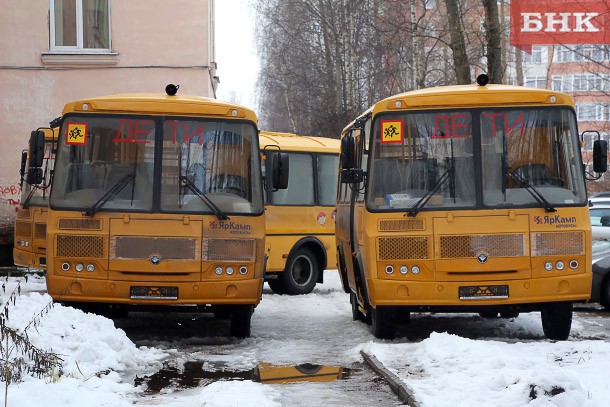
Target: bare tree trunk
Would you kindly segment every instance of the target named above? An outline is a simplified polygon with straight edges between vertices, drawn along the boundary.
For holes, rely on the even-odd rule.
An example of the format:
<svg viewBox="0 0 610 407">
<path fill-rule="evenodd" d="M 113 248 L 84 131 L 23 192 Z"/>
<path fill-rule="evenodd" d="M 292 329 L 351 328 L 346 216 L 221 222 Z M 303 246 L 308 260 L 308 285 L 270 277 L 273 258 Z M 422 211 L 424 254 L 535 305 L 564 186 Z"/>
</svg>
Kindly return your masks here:
<svg viewBox="0 0 610 407">
<path fill-rule="evenodd" d="M 450 35 L 450 47 L 452 51 L 457 84 L 467 84 L 471 83 L 469 62 L 467 56 L 463 30 L 457 0 L 444 0 L 447 11 L 447 13 Z"/>
<path fill-rule="evenodd" d="M 489 78 L 491 83 L 502 83 L 502 68 L 501 41 L 501 35 L 498 14 L 497 0 L 481 0 L 485 11 L 485 31 L 487 54 L 487 65 Z"/>
</svg>

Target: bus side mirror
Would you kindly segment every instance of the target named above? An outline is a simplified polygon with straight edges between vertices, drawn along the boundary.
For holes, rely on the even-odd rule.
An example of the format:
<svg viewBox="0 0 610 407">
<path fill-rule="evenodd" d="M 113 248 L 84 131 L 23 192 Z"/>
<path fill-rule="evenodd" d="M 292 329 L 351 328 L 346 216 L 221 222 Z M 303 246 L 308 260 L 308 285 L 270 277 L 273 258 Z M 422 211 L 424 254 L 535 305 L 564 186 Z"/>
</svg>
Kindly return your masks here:
<svg viewBox="0 0 610 407">
<path fill-rule="evenodd" d="M 29 147 L 29 163 L 30 168 L 37 168 L 42 166 L 44 157 L 44 150 L 45 136 L 43 131 L 37 130 L 31 132 L 31 135 Z"/>
<path fill-rule="evenodd" d="M 30 184 L 31 185 L 38 185 L 42 183 L 43 177 L 43 173 L 42 168 L 38 167 L 30 167 L 28 170 L 26 177 L 26 183 Z"/>
<path fill-rule="evenodd" d="M 353 168 L 354 166 L 355 142 L 353 136 L 350 134 L 346 134 L 341 140 L 341 153 L 340 157 L 341 165 L 342 170 L 348 170 Z"/>
<path fill-rule="evenodd" d="M 355 138 L 349 133 L 341 139 L 341 155 L 340 153 L 341 170 L 340 179 L 341 183 L 361 183 L 364 179 L 364 173 L 362 169 L 354 168 L 355 164 Z"/>
<path fill-rule="evenodd" d="M 265 161 L 265 189 L 269 191 L 276 191 L 280 189 L 285 189 L 288 187 L 289 173 L 289 157 L 287 153 L 273 152 L 267 153 L 267 157 Z"/>
<path fill-rule="evenodd" d="M 607 141 L 602 139 L 594 140 L 593 147 L 593 168 L 594 172 L 599 173 L 605 173 L 607 170 L 607 158 L 608 148 Z"/>
</svg>

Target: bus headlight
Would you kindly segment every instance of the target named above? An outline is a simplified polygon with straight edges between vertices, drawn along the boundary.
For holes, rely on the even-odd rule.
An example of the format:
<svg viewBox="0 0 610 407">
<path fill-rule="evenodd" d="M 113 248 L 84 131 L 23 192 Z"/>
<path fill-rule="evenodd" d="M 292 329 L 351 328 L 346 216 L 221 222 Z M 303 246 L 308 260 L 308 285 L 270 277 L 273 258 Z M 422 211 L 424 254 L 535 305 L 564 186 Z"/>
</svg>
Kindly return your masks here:
<svg viewBox="0 0 610 407">
<path fill-rule="evenodd" d="M 385 268 L 386 275 L 387 273 L 388 275 L 393 274 L 394 270 L 394 267 L 390 265 L 387 265 Z"/>
<path fill-rule="evenodd" d="M 579 266 L 579 264 L 577 260 L 571 260 L 569 263 L 570 268 L 573 269 L 577 269 Z"/>
<path fill-rule="evenodd" d="M 545 270 L 550 271 L 553 269 L 553 264 L 550 262 L 546 262 L 544 268 L 545 266 Z"/>
<path fill-rule="evenodd" d="M 70 263 L 66 262 L 65 262 L 61 264 L 61 269 L 64 271 L 69 271 L 70 269 Z"/>
<path fill-rule="evenodd" d="M 418 266 L 414 266 L 411 268 L 411 272 L 415 275 L 419 274 L 420 272 L 420 268 Z"/>
<path fill-rule="evenodd" d="M 75 270 L 78 272 L 82 272 L 84 269 L 84 265 L 81 263 L 77 263 L 75 266 Z"/>
<path fill-rule="evenodd" d="M 234 273 L 234 268 L 230 266 L 229 265 L 226 269 L 227 276 L 228 275 L 233 275 Z"/>
<path fill-rule="evenodd" d="M 95 270 L 95 266 L 92 264 L 88 264 L 86 268 L 87 272 L 94 272 Z"/>
<path fill-rule="evenodd" d="M 403 266 L 400 267 L 399 272 L 404 275 L 408 273 L 408 267 L 403 265 Z"/>
<path fill-rule="evenodd" d="M 563 270 L 565 266 L 563 262 L 562 261 L 558 261 L 556 264 L 557 271 L 558 270 Z"/>
<path fill-rule="evenodd" d="M 248 272 L 248 268 L 245 266 L 241 266 L 239 269 L 239 273 L 242 275 L 246 275 Z"/>
<path fill-rule="evenodd" d="M 215 274 L 217 275 L 221 275 L 223 271 L 222 267 L 219 266 L 215 268 Z"/>
</svg>

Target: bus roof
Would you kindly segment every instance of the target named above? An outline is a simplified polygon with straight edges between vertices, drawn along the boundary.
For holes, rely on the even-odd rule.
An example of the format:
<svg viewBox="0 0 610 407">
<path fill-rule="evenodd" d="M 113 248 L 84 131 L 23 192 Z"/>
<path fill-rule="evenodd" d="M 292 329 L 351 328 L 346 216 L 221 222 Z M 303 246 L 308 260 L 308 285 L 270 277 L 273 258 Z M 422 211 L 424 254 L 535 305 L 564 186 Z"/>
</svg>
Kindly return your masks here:
<svg viewBox="0 0 610 407">
<path fill-rule="evenodd" d="M 245 119 L 257 123 L 256 114 L 251 109 L 238 105 L 206 97 L 183 95 L 170 96 L 159 93 L 132 93 L 101 96 L 70 102 L 66 104 L 63 110 L 63 115 L 73 112 L 86 113 L 90 112 L 103 113 L 125 113 L 140 114 L 214 117 L 232 119 Z"/>
<path fill-rule="evenodd" d="M 259 138 L 260 148 L 263 148 L 267 146 L 279 146 L 282 150 L 291 151 L 325 152 L 331 152 L 338 153 L 340 149 L 340 140 L 331 138 L 324 137 L 302 136 L 290 133 L 286 133 L 265 131 L 260 131 Z"/>
<path fill-rule="evenodd" d="M 385 111 L 396 111 L 418 109 L 467 108 L 488 106 L 493 107 L 539 106 L 544 105 L 548 106 L 559 105 L 575 107 L 573 99 L 568 94 L 550 90 L 520 86 L 493 84 L 482 86 L 474 85 L 464 85 L 444 86 L 420 89 L 393 95 L 374 104 L 362 114 L 359 118 L 372 114 L 376 114 Z M 344 128 L 342 134 L 352 127 L 355 121 Z"/>
</svg>

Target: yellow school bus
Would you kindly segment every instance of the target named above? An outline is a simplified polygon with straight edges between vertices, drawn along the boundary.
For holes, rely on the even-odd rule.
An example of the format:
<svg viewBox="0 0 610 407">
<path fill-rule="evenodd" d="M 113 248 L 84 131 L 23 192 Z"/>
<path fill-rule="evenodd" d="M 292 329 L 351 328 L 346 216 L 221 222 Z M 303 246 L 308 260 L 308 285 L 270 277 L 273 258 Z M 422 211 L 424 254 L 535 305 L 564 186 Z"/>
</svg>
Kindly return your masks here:
<svg viewBox="0 0 610 407">
<path fill-rule="evenodd" d="M 50 128 L 40 128 L 32 132 L 32 137 L 39 131 L 43 133 L 45 140 L 41 167 L 42 179 L 38 183 L 27 176 L 29 169 L 26 165 L 30 154 L 28 150 L 23 150 L 20 170 L 22 190 L 18 213 L 15 222 L 15 230 L 13 254 L 13 260 L 15 265 L 31 269 L 46 270 L 46 225 L 51 178 L 53 169 L 53 150 L 57 136 L 57 132 Z"/>
<path fill-rule="evenodd" d="M 298 136 L 294 134 L 261 131 L 259 137 L 261 151 L 265 154 L 274 152 L 278 149 L 290 157 L 290 170 L 291 178 L 287 189 L 278 191 L 268 191 L 266 195 L 266 227 L 267 231 L 266 246 L 268 257 L 266 271 L 266 280 L 275 293 L 295 295 L 310 293 L 317 283 L 323 283 L 323 271 L 328 267 L 334 268 L 336 264 L 336 250 L 334 234 L 334 225 L 340 140 L 322 137 Z"/>
<path fill-rule="evenodd" d="M 376 103 L 342 131 L 340 185 L 337 205 L 336 236 L 340 272 L 345 291 L 350 293 L 354 319 L 370 322 L 375 337 L 395 338 L 397 324 L 408 321 L 411 312 L 475 312 L 487 317 L 515 317 L 521 312 L 541 311 L 542 328 L 547 338 L 563 340 L 568 337 L 571 327 L 573 302 L 585 302 L 589 298 L 592 280 L 590 222 L 574 104 L 570 96 L 555 91 L 512 86 L 487 84 L 485 76 L 480 76 L 477 85 L 453 86 L 418 90 L 396 95 Z M 596 172 L 604 166 L 602 160 L 595 160 Z"/>
<path fill-rule="evenodd" d="M 47 223 L 47 290 L 55 301 L 82 306 L 103 305 L 120 314 L 126 310 L 165 306 L 167 310 L 194 308 L 230 318 L 230 335 L 240 337 L 250 336 L 251 314 L 261 298 L 264 272 L 265 224 L 257 123 L 255 112 L 241 106 L 201 97 L 176 95 L 177 86 L 167 85 L 166 94 L 127 94 L 96 97 L 67 103 L 62 114 Z M 274 156 L 267 172 L 273 175 L 267 183 L 274 188 L 282 188 L 287 182 L 281 155 Z"/>
</svg>

